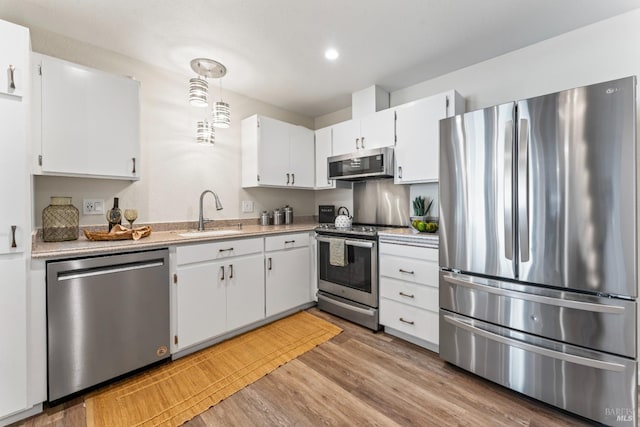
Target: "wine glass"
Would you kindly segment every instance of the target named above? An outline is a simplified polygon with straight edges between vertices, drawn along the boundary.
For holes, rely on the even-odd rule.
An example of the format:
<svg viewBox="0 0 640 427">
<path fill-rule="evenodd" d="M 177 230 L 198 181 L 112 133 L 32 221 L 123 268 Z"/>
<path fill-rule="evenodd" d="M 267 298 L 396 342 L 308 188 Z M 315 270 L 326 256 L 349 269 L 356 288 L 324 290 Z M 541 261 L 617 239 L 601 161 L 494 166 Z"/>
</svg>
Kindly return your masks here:
<svg viewBox="0 0 640 427">
<path fill-rule="evenodd" d="M 133 223 L 138 217 L 138 213 L 136 209 L 125 209 L 124 214 L 125 219 L 129 222 L 131 230 L 132 228 L 133 230 Z"/>
</svg>

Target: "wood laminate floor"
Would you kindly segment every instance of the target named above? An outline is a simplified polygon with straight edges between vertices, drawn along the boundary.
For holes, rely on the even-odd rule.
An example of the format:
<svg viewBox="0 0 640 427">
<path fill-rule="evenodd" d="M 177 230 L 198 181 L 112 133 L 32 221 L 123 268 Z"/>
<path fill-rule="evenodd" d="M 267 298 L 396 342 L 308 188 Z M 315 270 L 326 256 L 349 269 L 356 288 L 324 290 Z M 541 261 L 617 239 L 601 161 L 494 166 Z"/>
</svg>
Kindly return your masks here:
<svg viewBox="0 0 640 427">
<path fill-rule="evenodd" d="M 311 426 L 324 425 L 347 426 L 450 426 L 565 426 L 588 425 L 584 420 L 574 418 L 565 413 L 479 378 L 440 360 L 437 354 L 383 333 L 375 333 L 313 308 L 308 311 L 345 329 L 343 333 L 283 366 L 228 398 L 187 423 L 187 427 L 218 426 Z M 19 423 L 14 426 L 86 426 L 85 411 L 81 397 Z"/>
</svg>

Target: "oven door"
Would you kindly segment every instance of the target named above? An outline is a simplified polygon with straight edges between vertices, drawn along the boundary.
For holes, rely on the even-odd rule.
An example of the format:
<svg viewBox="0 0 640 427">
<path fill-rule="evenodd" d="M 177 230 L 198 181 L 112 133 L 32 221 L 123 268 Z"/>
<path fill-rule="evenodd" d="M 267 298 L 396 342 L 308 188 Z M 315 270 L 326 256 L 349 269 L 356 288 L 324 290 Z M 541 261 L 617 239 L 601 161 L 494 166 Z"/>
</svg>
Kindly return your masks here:
<svg viewBox="0 0 640 427">
<path fill-rule="evenodd" d="M 331 265 L 329 261 L 330 257 L 330 239 L 326 236 L 317 236 L 318 254 L 318 286 L 319 290 L 372 307 L 378 308 L 377 257 L 377 242 L 373 240 L 337 237 L 345 242 L 347 254 L 347 263 L 344 267 Z"/>
</svg>

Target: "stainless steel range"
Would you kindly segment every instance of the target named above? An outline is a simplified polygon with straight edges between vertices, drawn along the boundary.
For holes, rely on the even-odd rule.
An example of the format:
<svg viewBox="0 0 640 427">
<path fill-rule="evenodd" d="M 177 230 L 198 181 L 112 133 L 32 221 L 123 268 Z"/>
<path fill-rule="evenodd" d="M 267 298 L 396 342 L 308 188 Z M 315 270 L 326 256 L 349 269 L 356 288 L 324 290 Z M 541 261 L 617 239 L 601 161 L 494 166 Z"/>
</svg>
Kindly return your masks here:
<svg viewBox="0 0 640 427">
<path fill-rule="evenodd" d="M 378 301 L 378 235 L 377 231 L 379 226 L 406 226 L 409 218 L 409 191 L 407 186 L 393 185 L 393 179 L 378 179 L 371 181 L 358 182 L 354 184 L 354 198 L 355 224 L 348 228 L 337 228 L 332 225 L 324 224 L 315 229 L 316 233 L 318 260 L 318 308 L 374 330 L 379 330 Z"/>
</svg>

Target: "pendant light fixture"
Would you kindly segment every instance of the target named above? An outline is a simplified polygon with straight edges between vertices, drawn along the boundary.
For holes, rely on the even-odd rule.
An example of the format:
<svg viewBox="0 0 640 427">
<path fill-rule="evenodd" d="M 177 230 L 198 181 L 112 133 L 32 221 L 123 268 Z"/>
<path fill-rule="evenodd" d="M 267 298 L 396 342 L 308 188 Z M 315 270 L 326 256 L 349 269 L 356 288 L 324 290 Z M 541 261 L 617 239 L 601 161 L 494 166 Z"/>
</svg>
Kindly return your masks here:
<svg viewBox="0 0 640 427">
<path fill-rule="evenodd" d="M 189 80 L 189 101 L 191 105 L 198 107 L 207 107 L 209 103 L 208 83 L 206 79 L 220 79 L 226 75 L 227 70 L 225 66 L 219 62 L 208 58 L 197 58 L 192 60 L 190 64 L 192 69 L 198 76 Z M 197 122 L 197 129 L 196 138 L 199 143 L 208 143 L 213 144 L 215 141 L 215 134 L 214 127 L 225 128 L 230 127 L 230 106 L 221 99 L 212 107 L 211 116 Z M 222 86 L 220 80 L 220 96 L 222 91 Z"/>
<path fill-rule="evenodd" d="M 213 113 L 213 126 L 219 128 L 229 128 L 231 124 L 231 115 L 230 108 L 229 104 L 222 100 L 222 80 L 220 80 L 220 100 L 215 103 Z"/>
</svg>

